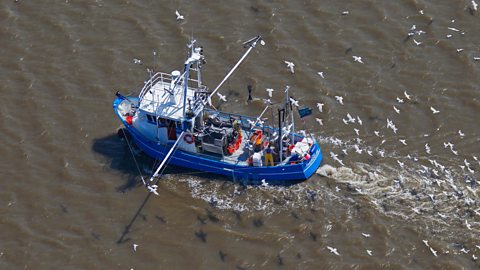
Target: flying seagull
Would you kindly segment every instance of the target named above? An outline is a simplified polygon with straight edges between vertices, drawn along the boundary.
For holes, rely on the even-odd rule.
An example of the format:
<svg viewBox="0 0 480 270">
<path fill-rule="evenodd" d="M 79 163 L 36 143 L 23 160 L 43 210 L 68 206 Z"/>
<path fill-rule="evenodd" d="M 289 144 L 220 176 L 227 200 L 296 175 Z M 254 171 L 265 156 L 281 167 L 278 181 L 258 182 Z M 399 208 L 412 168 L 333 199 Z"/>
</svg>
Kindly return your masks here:
<svg viewBox="0 0 480 270">
<path fill-rule="evenodd" d="M 293 62 L 288 61 L 284 61 L 287 66 L 290 70 L 292 74 L 294 73 L 294 69 L 295 65 Z"/>
<path fill-rule="evenodd" d="M 272 94 L 274 90 L 275 89 L 270 88 L 266 88 L 266 92 L 267 91 L 270 98 L 272 98 L 273 94 Z"/>
<path fill-rule="evenodd" d="M 323 108 L 324 104 L 322 103 L 317 103 L 317 107 L 321 113 L 322 111 L 323 113 Z"/>
<path fill-rule="evenodd" d="M 226 102 L 227 100 L 226 101 L 226 96 L 224 95 L 222 95 L 218 92 L 217 91 L 217 95 L 222 101 Z"/>
<path fill-rule="evenodd" d="M 363 64 L 362 57 L 358 56 L 352 56 L 355 62 L 358 62 Z"/>
<path fill-rule="evenodd" d="M 318 72 L 316 73 L 324 79 L 325 78 L 323 72 Z"/>
<path fill-rule="evenodd" d="M 184 16 L 180 14 L 178 10 L 176 10 L 175 13 L 177 17 L 176 19 L 179 20 L 184 20 Z"/>
<path fill-rule="evenodd" d="M 340 255 L 337 250 L 337 248 L 332 248 L 334 247 L 327 246 L 327 247 L 331 253 L 333 253 L 338 256 L 340 256 Z"/>
<path fill-rule="evenodd" d="M 435 109 L 434 107 L 430 107 L 430 108 L 433 113 L 433 114 L 437 114 L 441 111 Z"/>
<path fill-rule="evenodd" d="M 335 96 L 335 99 L 342 105 L 344 105 L 343 101 L 343 97 L 341 96 Z"/>
</svg>

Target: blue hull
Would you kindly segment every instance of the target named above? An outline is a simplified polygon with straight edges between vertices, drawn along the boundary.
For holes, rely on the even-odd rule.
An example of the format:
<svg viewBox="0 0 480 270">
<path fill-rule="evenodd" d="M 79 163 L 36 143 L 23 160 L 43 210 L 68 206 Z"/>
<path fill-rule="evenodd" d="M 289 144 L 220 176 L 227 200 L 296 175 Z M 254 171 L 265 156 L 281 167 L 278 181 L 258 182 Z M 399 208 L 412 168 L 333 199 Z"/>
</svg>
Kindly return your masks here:
<svg viewBox="0 0 480 270">
<path fill-rule="evenodd" d="M 319 145 L 316 142 L 310 149 L 311 158 L 307 161 L 292 165 L 291 164 L 285 165 L 257 167 L 237 165 L 205 157 L 207 156 L 197 155 L 177 149 L 173 153 L 168 163 L 178 166 L 192 169 L 226 176 L 236 181 L 248 183 L 261 183 L 262 179 L 271 184 L 286 184 L 298 182 L 310 178 L 316 171 L 322 160 L 322 153 Z M 131 137 L 139 148 L 148 155 L 158 160 L 162 160 L 168 152 L 171 146 L 159 145 L 155 142 L 147 139 L 134 128 L 126 123 L 118 114 L 117 109 L 117 105 L 122 101 L 117 97 L 113 105 L 115 111 L 129 132 Z"/>
</svg>

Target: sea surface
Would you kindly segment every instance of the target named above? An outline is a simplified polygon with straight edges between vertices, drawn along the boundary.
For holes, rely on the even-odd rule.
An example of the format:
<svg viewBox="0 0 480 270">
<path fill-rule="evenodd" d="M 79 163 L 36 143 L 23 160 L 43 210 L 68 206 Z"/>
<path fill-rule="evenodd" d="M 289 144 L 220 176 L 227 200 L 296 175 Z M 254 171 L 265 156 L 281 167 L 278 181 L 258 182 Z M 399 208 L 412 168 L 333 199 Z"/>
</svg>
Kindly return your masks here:
<svg viewBox="0 0 480 270">
<path fill-rule="evenodd" d="M 0 4 L 0 158 L 0 269 L 405 269 L 478 269 L 480 265 L 480 182 L 480 10 L 476 11 L 468 0 L 326 1 L 248 0 L 241 1 L 67 0 L 2 0 Z M 244 186 L 220 177 L 169 167 L 159 183 L 159 196 L 152 195 L 141 185 L 141 177 L 149 177 L 157 164 L 132 147 L 133 155 L 126 141 L 116 137 L 121 124 L 111 109 L 115 93 L 137 94 L 147 76 L 147 68 L 167 72 L 182 68 L 187 52 L 186 44 L 193 38 L 204 47 L 207 63 L 203 69 L 204 83 L 212 90 L 246 50 L 241 43 L 257 35 L 264 36 L 265 46 L 257 46 L 219 92 L 227 96 L 227 103 L 214 97 L 213 104 L 221 110 L 255 116 L 263 110 L 268 87 L 274 89 L 272 101 L 279 102 L 287 85 L 299 105 L 313 108 L 313 114 L 295 127 L 313 134 L 321 144 L 324 155 L 323 164 L 333 166 L 330 177 L 315 176 L 294 186 Z M 247 85 L 253 85 L 253 102 L 247 103 Z M 292 61 L 295 65 L 293 74 L 283 61 Z M 185 17 L 177 21 L 176 9 Z M 324 104 L 321 113 L 316 103 Z"/>
</svg>

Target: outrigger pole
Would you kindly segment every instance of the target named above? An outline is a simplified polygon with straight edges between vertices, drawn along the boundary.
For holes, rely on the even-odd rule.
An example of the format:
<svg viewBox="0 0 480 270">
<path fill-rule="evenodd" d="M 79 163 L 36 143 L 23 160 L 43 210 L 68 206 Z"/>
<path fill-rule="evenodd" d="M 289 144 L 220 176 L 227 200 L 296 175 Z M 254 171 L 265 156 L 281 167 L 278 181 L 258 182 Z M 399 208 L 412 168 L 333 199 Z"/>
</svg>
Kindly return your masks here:
<svg viewBox="0 0 480 270">
<path fill-rule="evenodd" d="M 167 154 L 164 158 L 162 162 L 157 169 L 153 175 L 151 176 L 150 181 L 151 183 L 154 179 L 154 178 L 158 176 L 160 171 L 165 164 L 168 160 L 171 155 L 176 147 L 178 143 L 183 137 L 185 133 L 184 131 L 183 131 L 178 138 L 171 148 Z"/>
<path fill-rule="evenodd" d="M 256 36 L 256 37 L 249 40 L 243 43 L 245 47 L 249 46 L 248 50 L 245 53 L 235 65 L 224 78 L 219 84 L 208 97 L 206 101 L 210 100 L 211 98 L 231 75 L 235 70 L 237 68 L 250 52 L 256 45 L 259 40 L 263 46 L 264 44 L 263 40 L 261 36 Z"/>
</svg>

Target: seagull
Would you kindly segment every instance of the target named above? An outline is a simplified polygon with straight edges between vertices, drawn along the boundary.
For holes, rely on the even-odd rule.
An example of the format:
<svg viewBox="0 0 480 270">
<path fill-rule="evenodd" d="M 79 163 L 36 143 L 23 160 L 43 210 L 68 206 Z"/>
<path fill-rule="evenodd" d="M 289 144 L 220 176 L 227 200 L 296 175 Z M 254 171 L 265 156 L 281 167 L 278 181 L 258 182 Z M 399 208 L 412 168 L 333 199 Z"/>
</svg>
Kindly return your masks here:
<svg viewBox="0 0 480 270">
<path fill-rule="evenodd" d="M 430 250 L 432 254 L 436 257 L 438 256 L 437 253 L 436 249 L 435 251 L 431 246 L 430 249 Z"/>
<path fill-rule="evenodd" d="M 272 94 L 274 90 L 275 89 L 270 88 L 266 88 L 266 92 L 267 91 L 270 98 L 272 98 L 273 94 Z"/>
<path fill-rule="evenodd" d="M 317 74 L 323 78 L 325 78 L 323 72 L 317 72 Z"/>
<path fill-rule="evenodd" d="M 349 122 L 351 123 L 355 123 L 356 119 L 352 117 L 349 113 L 347 113 L 347 117 Z"/>
<path fill-rule="evenodd" d="M 374 131 L 374 133 L 377 137 L 381 137 L 379 133 L 379 131 Z"/>
<path fill-rule="evenodd" d="M 178 10 L 176 10 L 175 13 L 177 17 L 176 19 L 179 20 L 184 20 L 184 16 L 180 14 Z"/>
<path fill-rule="evenodd" d="M 342 149 L 342 152 L 346 155 L 348 155 L 347 149 Z"/>
<path fill-rule="evenodd" d="M 317 118 L 314 119 L 318 122 L 319 125 L 323 126 L 323 121 L 324 120 Z"/>
<path fill-rule="evenodd" d="M 347 10 L 345 11 L 344 11 L 340 14 L 344 16 L 349 14 L 349 11 Z"/>
<path fill-rule="evenodd" d="M 327 246 L 327 247 L 331 253 L 333 253 L 338 256 L 340 256 L 340 255 L 337 250 L 337 248 L 332 248 L 334 247 Z"/>
<path fill-rule="evenodd" d="M 448 29 L 456 32 L 460 32 L 460 30 L 455 28 L 449 27 L 448 28 Z"/>
<path fill-rule="evenodd" d="M 472 224 L 469 224 L 467 220 L 465 220 L 465 224 L 468 229 L 471 230 L 472 230 L 471 225 Z"/>
<path fill-rule="evenodd" d="M 478 4 L 473 0 L 470 2 L 472 3 L 472 7 L 474 11 L 477 11 L 478 7 Z"/>
<path fill-rule="evenodd" d="M 367 249 L 368 250 L 366 250 L 369 256 L 372 256 L 372 251 Z"/>
<path fill-rule="evenodd" d="M 133 249 L 135 253 L 137 251 L 137 247 L 140 245 L 137 244 L 133 244 Z"/>
<path fill-rule="evenodd" d="M 475 261 L 479 258 L 474 255 L 476 254 L 472 254 L 472 259 Z"/>
<path fill-rule="evenodd" d="M 460 251 L 466 254 L 469 253 L 470 250 L 466 250 L 465 248 L 462 248 Z"/>
<path fill-rule="evenodd" d="M 223 101 L 226 102 L 227 100 L 226 101 L 226 96 L 224 95 L 222 95 L 218 92 L 216 93 L 219 98 Z"/>
<path fill-rule="evenodd" d="M 359 129 L 355 128 L 354 129 L 354 130 L 357 135 L 358 137 L 359 135 Z"/>
<path fill-rule="evenodd" d="M 455 50 L 457 51 L 455 52 L 459 53 L 465 50 L 462 48 L 460 48 Z"/>
<path fill-rule="evenodd" d="M 480 59 L 480 57 L 474 57 L 472 58 L 476 61 L 479 61 Z"/>
<path fill-rule="evenodd" d="M 458 130 L 458 134 L 461 135 L 459 136 L 463 138 L 465 135 L 461 130 Z"/>
<path fill-rule="evenodd" d="M 426 153 L 429 154 L 431 153 L 431 150 L 427 142 L 425 145 L 425 147 Z"/>
<path fill-rule="evenodd" d="M 147 185 L 147 189 L 148 188 L 150 192 L 154 193 L 155 195 L 159 195 L 158 191 L 157 193 L 157 187 L 159 186 L 155 185 Z"/>
<path fill-rule="evenodd" d="M 398 160 L 397 161 L 397 162 L 402 169 L 404 168 L 404 163 L 403 163 Z"/>
<path fill-rule="evenodd" d="M 394 106 L 393 107 L 393 108 L 397 114 L 400 114 L 400 110 Z"/>
<path fill-rule="evenodd" d="M 399 139 L 399 140 L 402 144 L 406 146 L 407 144 L 405 139 Z"/>
<path fill-rule="evenodd" d="M 378 152 L 382 158 L 383 157 L 385 156 L 385 151 L 381 150 L 379 150 Z"/>
<path fill-rule="evenodd" d="M 143 62 L 139 59 L 134 58 L 133 60 L 134 64 L 136 64 L 141 65 L 142 63 Z"/>
<path fill-rule="evenodd" d="M 322 111 L 323 113 L 323 108 L 324 104 L 322 103 L 317 103 L 317 107 L 321 113 Z"/>
<path fill-rule="evenodd" d="M 434 107 L 430 107 L 430 108 L 433 113 L 433 114 L 437 114 L 441 111 L 435 109 Z"/>
<path fill-rule="evenodd" d="M 359 125 L 362 125 L 363 123 L 360 117 L 357 115 L 357 121 Z"/>
<path fill-rule="evenodd" d="M 406 99 L 411 100 L 411 96 L 405 91 L 404 90 L 404 95 Z"/>
<path fill-rule="evenodd" d="M 366 233 L 363 233 L 362 231 L 362 235 L 366 238 L 367 238 L 371 237 L 371 235 Z"/>
<path fill-rule="evenodd" d="M 298 101 L 293 99 L 294 98 L 290 98 L 290 102 L 297 107 L 299 107 Z"/>
<path fill-rule="evenodd" d="M 287 66 L 290 70 L 293 75 L 294 72 L 294 68 L 295 64 L 292 62 L 288 61 L 284 61 Z"/>
<path fill-rule="evenodd" d="M 361 154 L 362 152 L 362 151 L 356 143 L 354 146 L 356 153 Z"/>
<path fill-rule="evenodd" d="M 347 124 L 348 126 L 348 121 L 347 120 L 343 118 L 342 120 L 346 126 Z"/>
<path fill-rule="evenodd" d="M 351 56 L 353 57 L 355 62 L 358 62 L 363 64 L 362 57 L 358 56 Z"/>
<path fill-rule="evenodd" d="M 335 99 L 342 105 L 344 105 L 343 101 L 343 97 L 341 96 L 335 96 Z"/>
<path fill-rule="evenodd" d="M 337 185 L 335 188 L 336 192 L 339 192 L 341 190 Z"/>
<path fill-rule="evenodd" d="M 414 39 L 413 38 L 414 43 L 418 46 L 422 44 L 422 42 L 417 41 Z"/>
<path fill-rule="evenodd" d="M 400 103 L 404 103 L 404 100 L 398 97 L 396 97 L 397 102 Z"/>
</svg>

